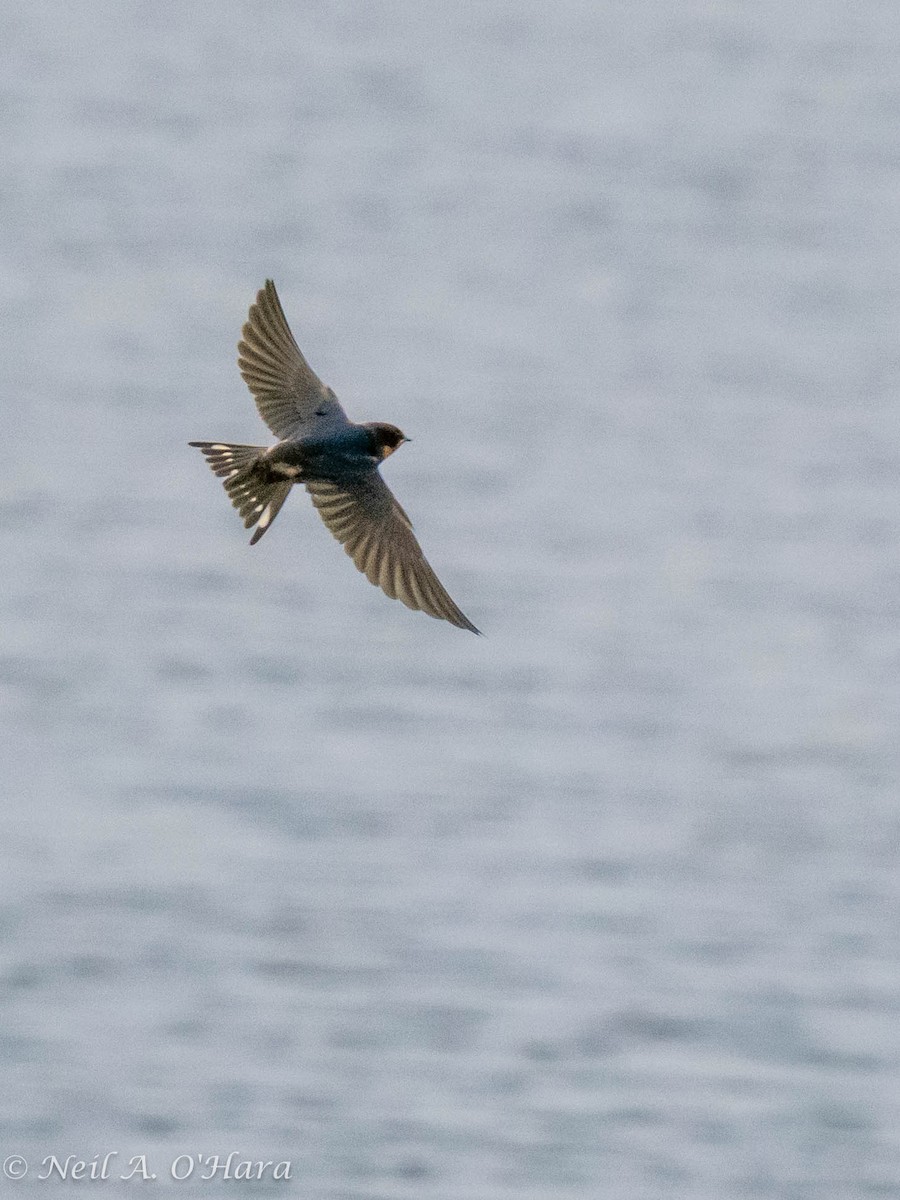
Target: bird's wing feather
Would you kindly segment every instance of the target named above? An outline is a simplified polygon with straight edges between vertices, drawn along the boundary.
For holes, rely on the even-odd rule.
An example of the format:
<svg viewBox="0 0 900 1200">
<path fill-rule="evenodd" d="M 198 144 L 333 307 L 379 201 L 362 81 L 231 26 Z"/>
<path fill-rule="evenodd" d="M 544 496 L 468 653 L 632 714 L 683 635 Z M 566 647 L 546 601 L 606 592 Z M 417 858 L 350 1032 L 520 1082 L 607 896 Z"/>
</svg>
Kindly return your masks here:
<svg viewBox="0 0 900 1200">
<path fill-rule="evenodd" d="M 342 483 L 320 480 L 307 481 L 305 485 L 324 522 L 362 573 L 390 597 L 399 599 L 409 607 L 473 632 L 479 632 L 455 604 L 429 565 L 413 532 L 411 522 L 378 472 L 373 471 L 357 480 Z"/>
<path fill-rule="evenodd" d="M 261 416 L 270 429 L 280 438 L 295 437 L 306 432 L 324 430 L 331 426 L 347 424 L 348 419 L 334 393 L 321 382 L 300 352 L 288 325 L 273 282 L 268 279 L 250 309 L 238 348 L 238 362 L 241 374 L 254 397 Z"/>
</svg>

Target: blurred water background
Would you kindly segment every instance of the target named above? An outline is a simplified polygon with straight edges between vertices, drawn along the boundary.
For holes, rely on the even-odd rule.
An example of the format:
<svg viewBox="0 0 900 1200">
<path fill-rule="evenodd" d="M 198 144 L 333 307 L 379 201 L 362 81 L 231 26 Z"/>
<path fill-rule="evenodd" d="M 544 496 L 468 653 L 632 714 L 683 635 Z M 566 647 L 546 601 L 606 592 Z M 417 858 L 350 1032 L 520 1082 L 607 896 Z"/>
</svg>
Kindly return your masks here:
<svg viewBox="0 0 900 1200">
<path fill-rule="evenodd" d="M 3 1195 L 70 1195 L 68 1185 L 36 1178 L 45 1155 L 145 1154 L 159 1181 L 82 1183 L 105 1196 L 285 1195 L 350 1200 L 843 1198 L 900 1195 L 900 810 L 898 806 L 900 87 L 900 10 L 892 0 L 788 5 L 772 0 L 458 0 L 160 3 L 6 1 L 0 10 L 0 308 L 3 332 L 0 630 L 0 1157 L 21 1152 L 31 1171 Z M 354 418 L 395 421 L 414 439 L 384 469 L 450 592 L 487 636 L 480 640 L 391 603 L 358 576 L 299 492 L 255 549 L 189 439 L 268 440 L 235 366 L 235 344 L 250 301 L 271 274 L 301 346 Z M 293 1164 L 290 1182 L 172 1182 L 172 1159 L 230 1153 Z"/>
</svg>

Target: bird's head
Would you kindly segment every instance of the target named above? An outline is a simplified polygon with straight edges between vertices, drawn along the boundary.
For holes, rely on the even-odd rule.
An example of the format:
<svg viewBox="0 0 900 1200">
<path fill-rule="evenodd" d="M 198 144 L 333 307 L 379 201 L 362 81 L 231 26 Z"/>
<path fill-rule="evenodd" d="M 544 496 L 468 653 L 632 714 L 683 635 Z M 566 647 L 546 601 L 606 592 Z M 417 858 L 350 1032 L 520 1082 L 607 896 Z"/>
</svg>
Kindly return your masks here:
<svg viewBox="0 0 900 1200">
<path fill-rule="evenodd" d="M 401 445 L 409 440 L 397 426 L 386 423 L 373 423 L 367 425 L 372 438 L 374 456 L 383 460 L 395 451 Z"/>
</svg>

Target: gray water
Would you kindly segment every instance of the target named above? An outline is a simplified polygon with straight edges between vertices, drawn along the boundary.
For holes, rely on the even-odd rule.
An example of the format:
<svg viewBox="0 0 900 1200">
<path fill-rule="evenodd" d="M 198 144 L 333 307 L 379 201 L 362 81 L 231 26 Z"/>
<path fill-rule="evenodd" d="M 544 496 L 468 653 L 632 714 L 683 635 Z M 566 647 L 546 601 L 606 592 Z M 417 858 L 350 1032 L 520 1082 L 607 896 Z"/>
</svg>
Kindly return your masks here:
<svg viewBox="0 0 900 1200">
<path fill-rule="evenodd" d="M 0 633 L 0 1157 L 21 1153 L 30 1168 L 3 1196 L 73 1194 L 43 1160 L 116 1152 L 109 1181 L 81 1181 L 82 1194 L 446 1200 L 834 1198 L 900 1195 L 900 812 L 898 808 L 900 363 L 900 9 L 891 2 L 496 0 L 187 4 L 5 2 L 0 19 L 0 305 L 3 333 Z M 451 594 L 488 636 L 478 639 L 390 602 L 355 572 L 300 493 L 255 548 L 188 439 L 267 440 L 234 361 L 239 328 L 257 288 L 272 275 L 302 348 L 355 418 L 395 421 L 414 439 L 384 469 Z M 234 1153 L 241 1159 L 292 1163 L 290 1181 L 171 1180 L 173 1160 Z M 118 1178 L 142 1154 L 157 1183 Z"/>
</svg>

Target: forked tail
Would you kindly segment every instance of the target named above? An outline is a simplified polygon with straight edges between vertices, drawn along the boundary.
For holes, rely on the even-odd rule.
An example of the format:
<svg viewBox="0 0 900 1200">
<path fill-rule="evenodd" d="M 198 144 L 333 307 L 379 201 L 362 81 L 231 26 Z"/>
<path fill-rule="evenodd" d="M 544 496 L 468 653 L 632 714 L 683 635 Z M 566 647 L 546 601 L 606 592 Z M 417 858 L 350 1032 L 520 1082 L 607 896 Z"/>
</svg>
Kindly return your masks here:
<svg viewBox="0 0 900 1200">
<path fill-rule="evenodd" d="M 222 478 L 225 489 L 247 528 L 257 526 L 249 544 L 254 544 L 263 536 L 282 506 L 292 486 L 292 482 L 274 474 L 265 459 L 266 447 L 204 442 L 191 442 L 188 444 L 201 450 L 214 474 Z"/>
</svg>

